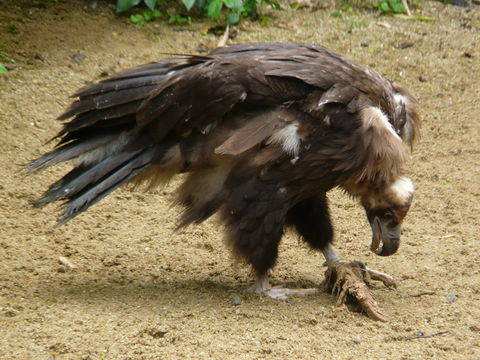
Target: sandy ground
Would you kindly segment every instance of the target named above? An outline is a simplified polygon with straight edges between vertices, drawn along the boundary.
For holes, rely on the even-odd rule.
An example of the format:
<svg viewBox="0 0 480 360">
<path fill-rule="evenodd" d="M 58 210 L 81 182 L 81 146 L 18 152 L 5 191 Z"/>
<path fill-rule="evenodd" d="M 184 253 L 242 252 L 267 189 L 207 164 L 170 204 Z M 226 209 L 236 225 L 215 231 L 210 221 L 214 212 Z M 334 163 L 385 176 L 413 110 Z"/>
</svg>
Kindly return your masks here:
<svg viewBox="0 0 480 360">
<path fill-rule="evenodd" d="M 267 27 L 245 21 L 234 41 L 281 41 L 321 43 L 406 85 L 419 99 L 423 121 L 422 136 L 413 153 L 408 167 L 417 189 L 413 207 L 406 221 L 402 247 L 396 256 L 380 258 L 369 252 L 370 229 L 359 206 L 335 190 L 331 195 L 336 231 L 336 247 L 344 260 L 358 259 L 397 277 L 400 293 L 376 284 L 371 290 L 391 320 L 386 323 L 376 322 L 343 306 L 335 307 L 335 298 L 328 294 L 291 298 L 288 303 L 259 297 L 246 291 L 253 281 L 249 269 L 234 263 L 222 243 L 222 232 L 213 221 L 177 233 L 173 232 L 177 210 L 169 208 L 174 184 L 152 193 L 134 193 L 121 189 L 69 224 L 55 229 L 56 211 L 55 205 L 39 211 L 29 206 L 66 167 L 26 178 L 20 171 L 19 165 L 52 148 L 44 142 L 59 130 L 58 116 L 70 101 L 68 95 L 87 82 L 125 68 L 160 58 L 163 53 L 192 53 L 212 48 L 219 38 L 204 33 L 209 24 L 196 21 L 188 27 L 169 26 L 162 23 L 137 28 L 112 15 L 112 7 L 97 2 L 36 2 L 36 7 L 21 6 L 15 1 L 7 1 L 0 14 L 0 51 L 7 57 L 1 60 L 14 69 L 0 80 L 0 359 L 480 359 L 480 282 L 479 257 L 480 167 L 479 160 L 480 6 L 464 9 L 428 2 L 423 5 L 420 13 L 438 19 L 433 22 L 408 21 L 366 12 L 346 14 L 341 18 L 330 17 L 331 9 L 275 12 Z M 304 287 L 317 285 L 323 278 L 322 256 L 310 251 L 291 233 L 282 244 L 280 260 L 272 275 L 273 283 Z M 77 267 L 72 269 L 58 261 L 63 256 Z M 429 338 L 407 339 L 419 335 L 433 335 L 446 332 Z M 431 290 L 434 295 L 408 296 Z"/>
</svg>

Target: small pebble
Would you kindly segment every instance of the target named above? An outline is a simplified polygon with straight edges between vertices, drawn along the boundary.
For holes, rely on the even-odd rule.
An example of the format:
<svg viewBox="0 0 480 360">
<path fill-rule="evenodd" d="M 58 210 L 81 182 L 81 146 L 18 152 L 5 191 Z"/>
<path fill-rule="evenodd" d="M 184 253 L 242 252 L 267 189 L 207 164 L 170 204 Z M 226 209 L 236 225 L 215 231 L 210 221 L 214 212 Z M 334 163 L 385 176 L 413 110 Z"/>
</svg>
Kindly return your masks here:
<svg viewBox="0 0 480 360">
<path fill-rule="evenodd" d="M 76 64 L 78 64 L 82 62 L 86 57 L 85 55 L 77 53 L 72 56 L 71 61 Z"/>
<path fill-rule="evenodd" d="M 46 60 L 45 59 L 41 54 L 37 53 L 34 55 L 34 59 L 42 61 L 42 62 Z"/>
<path fill-rule="evenodd" d="M 450 3 L 455 6 L 465 8 L 469 8 L 470 6 L 470 5 L 467 1 L 463 0 L 450 0 Z"/>
<path fill-rule="evenodd" d="M 11 309 L 8 309 L 3 313 L 5 317 L 13 317 L 17 316 L 17 312 Z"/>
<path fill-rule="evenodd" d="M 232 297 L 231 301 L 232 305 L 237 306 L 241 305 L 242 301 L 243 300 L 239 297 L 241 296 L 236 295 Z"/>
<path fill-rule="evenodd" d="M 458 300 L 458 295 L 459 295 L 458 293 L 454 291 L 455 292 L 450 292 L 447 297 L 446 301 L 448 302 L 446 303 L 452 303 Z"/>
<path fill-rule="evenodd" d="M 469 327 L 470 330 L 474 332 L 480 332 L 480 326 L 473 325 Z"/>
<path fill-rule="evenodd" d="M 352 342 L 356 344 L 360 344 L 361 343 L 361 339 L 358 337 L 354 337 L 352 340 Z"/>
<path fill-rule="evenodd" d="M 406 41 L 398 44 L 394 44 L 394 47 L 398 49 L 406 49 L 414 46 L 414 43 Z"/>
</svg>

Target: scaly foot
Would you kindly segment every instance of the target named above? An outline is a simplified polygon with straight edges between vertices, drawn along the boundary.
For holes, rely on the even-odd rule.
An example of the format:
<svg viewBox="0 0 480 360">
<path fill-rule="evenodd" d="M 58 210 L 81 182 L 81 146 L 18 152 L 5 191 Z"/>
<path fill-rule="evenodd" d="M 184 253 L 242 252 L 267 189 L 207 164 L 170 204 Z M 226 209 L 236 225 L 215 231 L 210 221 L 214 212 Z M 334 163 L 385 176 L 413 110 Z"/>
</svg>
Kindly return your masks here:
<svg viewBox="0 0 480 360">
<path fill-rule="evenodd" d="M 319 288 L 294 289 L 290 289 L 282 286 L 271 286 L 266 275 L 264 276 L 258 277 L 255 286 L 255 291 L 257 294 L 267 296 L 271 298 L 286 301 L 289 295 L 307 295 L 314 294 L 320 292 Z"/>
</svg>

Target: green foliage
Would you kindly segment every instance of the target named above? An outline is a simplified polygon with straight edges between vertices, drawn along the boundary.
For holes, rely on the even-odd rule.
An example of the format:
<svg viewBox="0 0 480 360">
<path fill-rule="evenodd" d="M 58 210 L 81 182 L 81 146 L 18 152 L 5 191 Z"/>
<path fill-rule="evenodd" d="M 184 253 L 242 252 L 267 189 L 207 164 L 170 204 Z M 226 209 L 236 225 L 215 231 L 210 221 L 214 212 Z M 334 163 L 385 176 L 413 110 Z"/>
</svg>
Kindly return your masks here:
<svg viewBox="0 0 480 360">
<path fill-rule="evenodd" d="M 396 14 L 403 13 L 405 12 L 405 8 L 403 5 L 401 0 L 380 0 L 374 3 L 373 2 L 373 6 L 378 9 L 384 13 L 392 13 Z"/>
<path fill-rule="evenodd" d="M 194 4 L 195 4 L 195 0 L 183 0 L 183 3 L 187 10 L 190 11 Z"/>
<path fill-rule="evenodd" d="M 217 19 L 219 16 L 223 5 L 223 1 L 225 0 L 211 0 L 208 5 L 207 8 L 207 15 L 213 19 Z"/>
<path fill-rule="evenodd" d="M 340 18 L 344 16 L 345 15 L 352 15 L 358 12 L 359 11 L 355 11 L 354 7 L 351 5 L 350 5 L 348 1 L 343 1 L 344 4 L 340 7 L 338 11 L 331 13 L 331 16 L 334 17 Z"/>
<path fill-rule="evenodd" d="M 168 22 L 171 24 L 180 24 L 178 25 L 185 24 L 191 24 L 191 17 L 189 16 L 183 16 L 176 14 L 171 14 L 170 16 L 169 14 L 169 18 Z"/>
<path fill-rule="evenodd" d="M 4 74 L 8 73 L 8 70 L 3 63 L 0 62 L 0 74 Z M 7 54 L 0 52 L 0 59 L 8 59 Z"/>
<path fill-rule="evenodd" d="M 257 16 L 258 14 L 257 10 L 260 5 L 266 4 L 277 10 L 281 10 L 280 4 L 274 0 L 181 0 L 187 11 L 190 11 L 194 6 L 209 16 L 211 19 L 216 20 L 220 19 L 223 10 L 225 10 L 225 21 L 230 25 L 234 25 L 238 24 L 242 17 L 253 16 L 260 19 L 263 19 L 262 24 L 267 22 L 266 18 Z M 160 16 L 155 8 L 160 5 L 160 0 L 117 0 L 117 13 L 121 13 L 127 11 L 143 2 L 146 5 L 150 8 L 150 12 L 145 12 L 137 14 L 131 15 L 130 19 L 134 24 L 143 25 L 148 21 L 150 21 Z M 168 14 L 169 18 L 169 23 L 181 24 L 186 23 L 191 24 L 191 17 L 174 14 Z"/>
<path fill-rule="evenodd" d="M 20 32 L 15 24 L 8 24 L 5 26 L 5 31 L 8 33 L 13 34 L 17 34 Z"/>
<path fill-rule="evenodd" d="M 157 0 L 117 0 L 117 6 L 116 10 L 118 14 L 119 13 L 124 12 L 129 10 L 133 7 L 138 5 L 142 1 L 146 4 L 149 9 L 154 10 L 157 4 Z"/>
<path fill-rule="evenodd" d="M 278 2 L 271 0 L 195 0 L 194 5 L 203 11 L 211 18 L 215 20 L 219 19 L 223 9 L 226 9 L 226 22 L 230 25 L 234 25 L 238 24 L 242 17 L 253 16 L 258 15 L 257 10 L 258 6 L 264 3 L 278 10 L 282 8 L 281 7 Z M 188 9 L 187 3 L 192 0 L 181 0 Z"/>
<path fill-rule="evenodd" d="M 130 21 L 135 24 L 141 26 L 145 26 L 146 22 L 151 21 L 163 15 L 162 14 L 159 10 L 156 9 L 148 11 L 145 11 L 141 13 L 133 14 L 130 17 Z"/>
</svg>

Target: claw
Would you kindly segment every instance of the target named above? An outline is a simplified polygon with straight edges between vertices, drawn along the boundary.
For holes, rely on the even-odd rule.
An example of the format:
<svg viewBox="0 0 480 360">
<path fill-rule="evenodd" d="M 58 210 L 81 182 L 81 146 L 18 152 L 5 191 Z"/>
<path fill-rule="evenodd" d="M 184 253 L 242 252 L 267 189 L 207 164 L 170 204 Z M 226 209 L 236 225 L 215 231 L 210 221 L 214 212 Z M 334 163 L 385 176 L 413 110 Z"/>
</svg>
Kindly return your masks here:
<svg viewBox="0 0 480 360">
<path fill-rule="evenodd" d="M 385 286 L 389 288 L 392 287 L 397 289 L 397 285 L 393 277 L 388 274 L 375 270 L 365 267 L 365 270 L 368 274 L 372 280 L 382 281 Z"/>
</svg>

